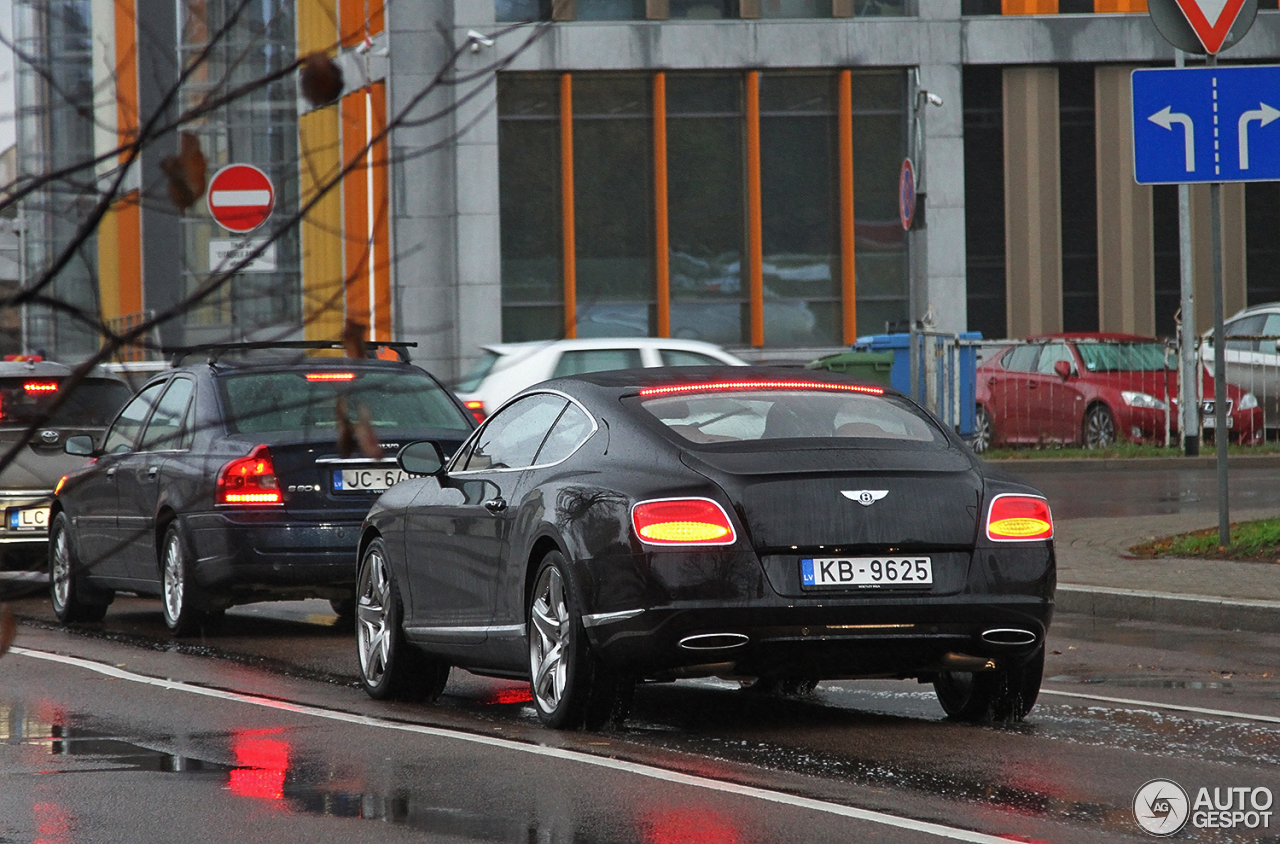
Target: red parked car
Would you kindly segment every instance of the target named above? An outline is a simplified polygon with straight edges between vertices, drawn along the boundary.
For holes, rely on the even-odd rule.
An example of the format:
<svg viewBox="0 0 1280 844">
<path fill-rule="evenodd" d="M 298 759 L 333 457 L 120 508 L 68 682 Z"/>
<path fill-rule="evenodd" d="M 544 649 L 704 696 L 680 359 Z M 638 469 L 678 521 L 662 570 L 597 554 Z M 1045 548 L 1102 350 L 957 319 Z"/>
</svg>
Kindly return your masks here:
<svg viewBox="0 0 1280 844">
<path fill-rule="evenodd" d="M 1165 443 L 1166 421 L 1171 438 L 1179 433 L 1177 405 L 1178 379 L 1176 352 L 1159 340 L 1134 335 L 1105 333 L 1066 333 L 1029 338 L 1025 344 L 1011 346 L 985 361 L 977 371 L 973 448 L 979 452 L 1000 444 L 1077 444 L 1090 448 L 1103 447 L 1118 441 Z M 1228 384 L 1230 439 L 1244 443 L 1262 442 L 1264 432 L 1262 411 L 1254 394 Z M 1213 378 L 1203 371 L 1202 395 L 1211 398 L 1201 406 L 1206 427 L 1212 426 Z"/>
</svg>

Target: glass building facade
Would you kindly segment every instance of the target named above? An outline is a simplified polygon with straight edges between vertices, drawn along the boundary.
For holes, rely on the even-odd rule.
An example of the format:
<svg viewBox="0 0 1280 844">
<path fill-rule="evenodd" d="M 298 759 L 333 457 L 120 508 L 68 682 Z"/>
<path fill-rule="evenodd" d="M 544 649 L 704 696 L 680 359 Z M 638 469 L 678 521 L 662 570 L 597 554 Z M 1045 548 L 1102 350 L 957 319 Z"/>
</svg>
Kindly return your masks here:
<svg viewBox="0 0 1280 844">
<path fill-rule="evenodd" d="M 510 342 L 566 336 L 672 336 L 731 345 L 810 346 L 846 343 L 846 318 L 852 316 L 860 333 L 876 332 L 907 315 L 906 239 L 898 220 L 897 177 L 906 148 L 906 79 L 901 71 L 848 71 L 848 93 L 842 98 L 841 72 L 501 74 L 498 95 L 502 265 L 503 339 Z M 852 202 L 841 196 L 842 173 L 853 176 Z M 850 125 L 847 159 L 842 160 L 841 121 Z M 841 238 L 846 220 L 855 237 L 847 252 Z M 846 277 L 855 284 L 852 300 L 846 293 Z"/>
</svg>

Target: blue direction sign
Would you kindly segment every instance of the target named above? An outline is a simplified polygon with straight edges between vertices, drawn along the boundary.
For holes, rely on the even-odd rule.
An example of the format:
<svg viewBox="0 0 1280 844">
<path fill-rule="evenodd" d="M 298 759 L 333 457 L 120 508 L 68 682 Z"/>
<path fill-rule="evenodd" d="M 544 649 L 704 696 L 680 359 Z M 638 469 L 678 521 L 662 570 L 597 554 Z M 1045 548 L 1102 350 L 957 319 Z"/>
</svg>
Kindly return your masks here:
<svg viewBox="0 0 1280 844">
<path fill-rule="evenodd" d="M 1139 184 L 1165 184 L 1280 180 L 1280 72 L 1280 66 L 1233 66 L 1136 70 L 1131 74 L 1135 176 Z"/>
</svg>

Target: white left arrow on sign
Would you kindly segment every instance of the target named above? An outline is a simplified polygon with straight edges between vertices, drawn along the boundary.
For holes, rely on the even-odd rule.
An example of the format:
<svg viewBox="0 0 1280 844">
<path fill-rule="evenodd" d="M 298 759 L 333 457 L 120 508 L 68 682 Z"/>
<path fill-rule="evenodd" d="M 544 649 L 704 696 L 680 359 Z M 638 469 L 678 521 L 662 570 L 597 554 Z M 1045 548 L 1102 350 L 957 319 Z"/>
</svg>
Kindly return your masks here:
<svg viewBox="0 0 1280 844">
<path fill-rule="evenodd" d="M 1177 123 L 1183 125 L 1185 144 L 1185 166 L 1186 172 L 1195 172 L 1195 162 L 1194 125 L 1190 115 L 1170 111 L 1172 106 L 1167 106 L 1158 112 L 1149 116 L 1148 120 L 1168 130 L 1172 130 L 1172 124 Z"/>
<path fill-rule="evenodd" d="M 1249 170 L 1249 149 L 1248 126 L 1250 122 L 1258 122 L 1260 127 L 1265 127 L 1280 116 L 1280 111 L 1260 101 L 1260 108 L 1244 112 L 1241 116 L 1238 123 L 1238 135 L 1240 170 Z"/>
</svg>

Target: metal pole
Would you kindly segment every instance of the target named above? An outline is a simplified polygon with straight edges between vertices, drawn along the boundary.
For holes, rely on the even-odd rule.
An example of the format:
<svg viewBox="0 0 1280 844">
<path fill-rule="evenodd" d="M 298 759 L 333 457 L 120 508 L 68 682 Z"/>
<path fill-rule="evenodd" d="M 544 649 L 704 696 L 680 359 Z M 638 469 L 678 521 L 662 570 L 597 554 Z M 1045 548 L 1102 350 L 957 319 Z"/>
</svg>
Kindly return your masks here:
<svg viewBox="0 0 1280 844">
<path fill-rule="evenodd" d="M 1215 352 L 1214 356 L 1215 438 L 1219 511 L 1219 545 L 1226 546 L 1230 541 L 1227 451 L 1229 438 L 1226 387 L 1224 321 L 1221 215 L 1221 183 L 1215 182 L 1210 184 L 1210 214 L 1213 274 L 1214 338 Z M 1211 54 L 1208 58 L 1208 66 L 1216 67 L 1216 56 Z"/>
<path fill-rule="evenodd" d="M 909 378 L 910 396 L 913 401 L 921 402 L 920 387 L 919 335 L 917 328 L 917 296 L 919 284 L 917 278 L 920 262 L 917 254 L 919 238 L 914 226 L 907 232 L 908 242 L 908 306 Z M 909 137 L 910 157 L 913 161 L 913 173 L 923 142 L 920 123 L 921 119 L 921 88 L 918 68 L 914 68 L 912 77 L 911 108 L 911 124 Z M 919 185 L 919 175 L 915 175 L 916 184 Z"/>
<path fill-rule="evenodd" d="M 1190 185 L 1178 184 L 1179 223 L 1181 326 L 1180 349 L 1180 424 L 1183 434 L 1185 457 L 1198 456 L 1200 451 L 1199 424 L 1199 404 L 1200 382 L 1195 350 L 1197 334 L 1195 320 L 1194 286 L 1190 210 Z M 1185 53 L 1175 49 L 1175 63 L 1177 67 L 1185 67 Z"/>
</svg>

